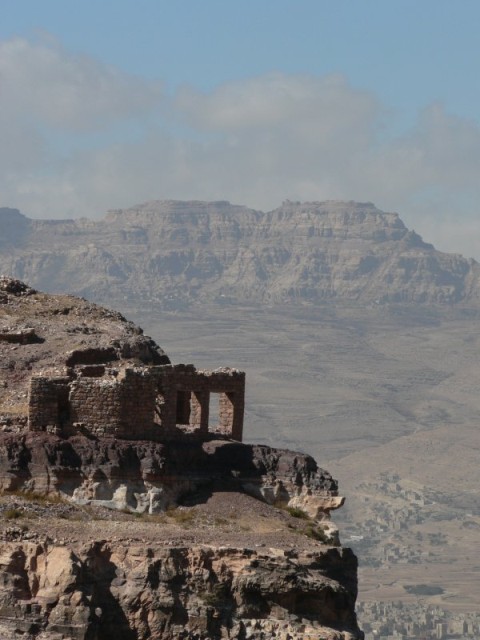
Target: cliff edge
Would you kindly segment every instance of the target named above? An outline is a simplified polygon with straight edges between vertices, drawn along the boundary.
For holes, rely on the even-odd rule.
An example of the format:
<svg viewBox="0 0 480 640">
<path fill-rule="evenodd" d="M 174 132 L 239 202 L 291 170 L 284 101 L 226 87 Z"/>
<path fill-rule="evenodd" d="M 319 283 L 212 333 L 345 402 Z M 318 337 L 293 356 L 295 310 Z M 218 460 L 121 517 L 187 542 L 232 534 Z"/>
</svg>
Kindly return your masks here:
<svg viewBox="0 0 480 640">
<path fill-rule="evenodd" d="M 193 366 L 173 365 L 160 347 L 120 315 L 71 296 L 51 296 L 37 292 L 16 279 L 0 278 L 0 335 L 2 407 L 0 442 L 0 637 L 29 640 L 190 639 L 202 640 L 226 638 L 258 640 L 262 638 L 352 640 L 363 637 L 356 622 L 357 564 L 352 551 L 342 548 L 329 512 L 343 505 L 336 481 L 307 454 L 241 442 L 244 378 L 235 368 L 198 372 Z M 112 418 L 95 413 L 106 399 L 120 411 Z M 220 397 L 220 412 L 214 421 L 208 412 L 210 394 Z M 136 387 L 124 384 L 134 379 Z"/>
</svg>

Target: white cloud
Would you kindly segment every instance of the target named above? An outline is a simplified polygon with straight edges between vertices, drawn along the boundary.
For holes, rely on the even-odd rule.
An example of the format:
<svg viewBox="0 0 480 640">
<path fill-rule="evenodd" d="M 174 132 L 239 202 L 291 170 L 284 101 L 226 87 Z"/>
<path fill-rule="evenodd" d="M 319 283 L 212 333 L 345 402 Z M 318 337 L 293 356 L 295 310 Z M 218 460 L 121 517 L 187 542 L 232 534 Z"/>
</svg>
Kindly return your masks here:
<svg viewBox="0 0 480 640">
<path fill-rule="evenodd" d="M 72 131 L 86 131 L 111 124 L 115 120 L 142 113 L 154 107 L 160 97 L 160 88 L 101 63 L 87 56 L 73 55 L 56 43 L 48 42 L 32 43 L 22 38 L 16 38 L 0 43 L 0 104 L 3 118 L 23 119 L 30 123 L 36 122 L 40 125 Z"/>
<path fill-rule="evenodd" d="M 162 97 L 158 84 L 142 81 L 86 57 L 74 56 L 56 44 L 15 39 L 0 44 L 0 133 L 4 153 L 0 157 L 0 192 L 4 193 L 2 205 L 17 206 L 29 215 L 59 217 L 85 215 L 100 216 L 109 208 L 124 207 L 149 199 L 174 198 L 224 199 L 262 209 L 274 208 L 285 198 L 300 200 L 346 199 L 371 200 L 383 209 L 399 211 L 407 224 L 444 249 L 480 256 L 472 240 L 480 197 L 478 170 L 480 162 L 480 129 L 478 124 L 447 113 L 438 103 L 424 109 L 414 127 L 401 136 L 392 137 L 396 117 L 371 93 L 354 88 L 341 76 L 317 77 L 276 73 L 226 84 L 207 94 L 186 86 L 172 98 Z M 132 122 L 140 133 L 131 136 Z"/>
<path fill-rule="evenodd" d="M 318 139 L 329 138 L 331 132 L 341 127 L 356 131 L 360 123 L 363 130 L 366 123 L 373 123 L 379 112 L 379 104 L 370 93 L 351 89 L 342 75 L 332 75 L 321 78 L 301 75 L 291 76 L 275 72 L 261 77 L 229 83 L 218 88 L 210 94 L 201 93 L 191 88 L 184 88 L 178 92 L 176 107 L 189 117 L 196 126 L 212 130 L 234 131 L 241 132 L 264 130 L 291 129 L 302 135 L 317 135 Z"/>
</svg>

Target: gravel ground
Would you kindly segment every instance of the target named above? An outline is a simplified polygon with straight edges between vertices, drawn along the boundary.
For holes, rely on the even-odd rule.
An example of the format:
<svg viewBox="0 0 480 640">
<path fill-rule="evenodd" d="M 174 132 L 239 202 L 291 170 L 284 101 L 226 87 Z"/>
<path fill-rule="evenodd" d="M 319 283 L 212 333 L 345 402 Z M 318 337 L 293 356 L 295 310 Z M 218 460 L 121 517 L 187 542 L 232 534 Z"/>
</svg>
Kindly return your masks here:
<svg viewBox="0 0 480 640">
<path fill-rule="evenodd" d="M 0 497 L 0 537 L 6 540 L 19 540 L 46 541 L 59 544 L 88 543 L 95 540 L 106 540 L 147 544 L 157 546 L 176 546 L 200 544 L 251 548 L 260 547 L 304 550 L 324 545 L 311 537 L 312 521 L 292 516 L 285 510 L 272 507 L 244 494 L 229 492 L 220 492 L 207 496 L 199 496 L 187 506 L 181 506 L 164 514 L 150 516 L 114 511 L 99 507 L 74 505 L 66 501 L 53 499 L 49 501 L 42 497 L 5 494 Z"/>
</svg>

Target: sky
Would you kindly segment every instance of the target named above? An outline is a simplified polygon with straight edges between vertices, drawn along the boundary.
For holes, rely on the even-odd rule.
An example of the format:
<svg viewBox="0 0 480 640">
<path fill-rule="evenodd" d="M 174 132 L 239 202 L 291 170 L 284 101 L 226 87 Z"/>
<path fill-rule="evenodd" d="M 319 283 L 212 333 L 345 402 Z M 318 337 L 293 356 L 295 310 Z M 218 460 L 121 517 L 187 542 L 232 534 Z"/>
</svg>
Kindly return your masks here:
<svg viewBox="0 0 480 640">
<path fill-rule="evenodd" d="M 263 210 L 274 209 L 285 199 L 306 201 L 336 199 L 374 202 L 381 210 L 398 212 L 406 224 L 440 249 L 480 259 L 480 2 L 476 0 L 108 0 L 1 0 L 0 46 L 0 206 L 16 207 L 32 218 L 102 217 L 109 208 L 124 208 L 150 200 L 177 199 L 225 200 Z"/>
</svg>

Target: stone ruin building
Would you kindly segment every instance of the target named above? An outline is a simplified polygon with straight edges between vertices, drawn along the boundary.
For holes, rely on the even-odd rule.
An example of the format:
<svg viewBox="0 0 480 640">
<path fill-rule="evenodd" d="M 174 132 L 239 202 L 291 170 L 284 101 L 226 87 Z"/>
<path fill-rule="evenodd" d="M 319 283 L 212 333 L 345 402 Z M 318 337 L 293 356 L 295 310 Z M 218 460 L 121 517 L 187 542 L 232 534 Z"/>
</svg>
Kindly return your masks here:
<svg viewBox="0 0 480 640">
<path fill-rule="evenodd" d="M 206 439 L 212 433 L 242 442 L 245 393 L 245 373 L 233 368 L 220 368 L 213 370 L 198 370 L 191 364 L 172 365 L 164 352 L 137 327 L 128 322 L 123 328 L 126 336 L 110 341 L 109 346 L 98 344 L 77 348 L 65 354 L 55 352 L 54 346 L 29 355 L 31 361 L 48 361 L 47 369 L 37 369 L 30 379 L 28 394 L 28 429 L 35 432 L 44 431 L 67 437 L 80 433 L 98 437 L 111 436 L 119 439 L 160 441 L 187 435 Z M 92 321 L 99 317 L 103 322 L 113 314 L 115 322 L 126 322 L 122 316 L 70 296 L 57 297 L 39 293 L 18 279 L 0 275 L 0 304 L 11 305 L 12 327 L 0 322 L 0 346 L 4 354 L 20 346 L 42 345 L 46 340 L 44 335 L 38 335 L 36 327 L 25 325 L 25 319 L 37 315 L 51 319 L 53 328 L 48 336 L 69 336 L 87 325 L 79 323 L 85 312 Z M 58 315 L 68 317 L 73 308 L 71 323 L 53 321 Z M 24 416 L 22 403 L 22 427 Z"/>
<path fill-rule="evenodd" d="M 113 369 L 104 364 L 90 363 L 67 366 L 67 375 L 33 375 L 30 382 L 28 417 L 29 431 L 48 431 L 65 437 L 79 433 L 95 436 L 111 436 L 122 439 L 161 441 L 166 438 L 189 434 L 204 439 L 211 432 L 242 441 L 245 388 L 245 373 L 236 369 L 222 368 L 211 371 L 197 369 L 191 364 L 140 366 Z M 212 395 L 218 395 L 218 411 L 213 415 Z"/>
</svg>

